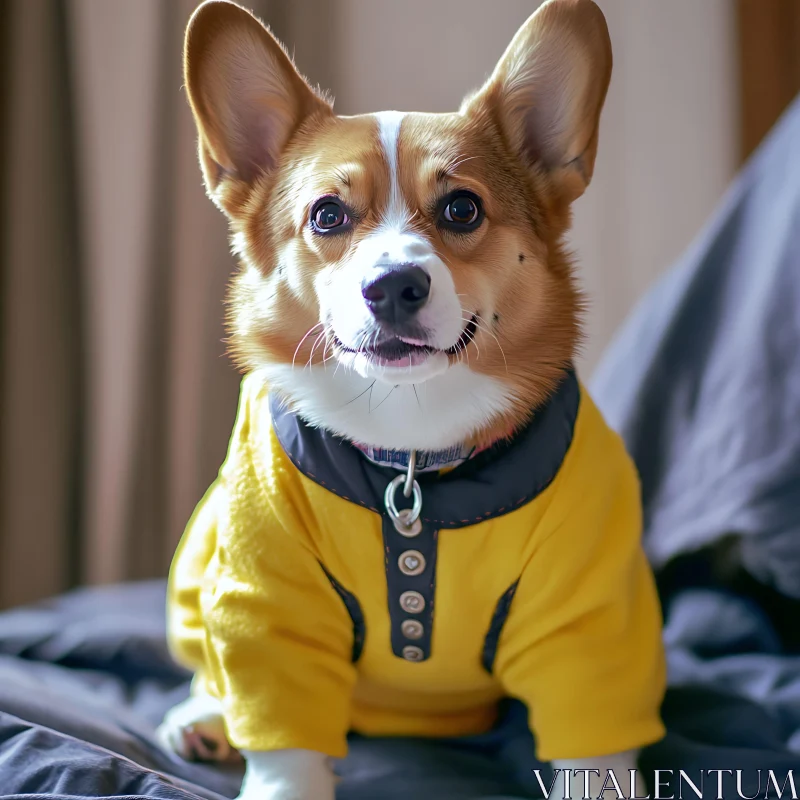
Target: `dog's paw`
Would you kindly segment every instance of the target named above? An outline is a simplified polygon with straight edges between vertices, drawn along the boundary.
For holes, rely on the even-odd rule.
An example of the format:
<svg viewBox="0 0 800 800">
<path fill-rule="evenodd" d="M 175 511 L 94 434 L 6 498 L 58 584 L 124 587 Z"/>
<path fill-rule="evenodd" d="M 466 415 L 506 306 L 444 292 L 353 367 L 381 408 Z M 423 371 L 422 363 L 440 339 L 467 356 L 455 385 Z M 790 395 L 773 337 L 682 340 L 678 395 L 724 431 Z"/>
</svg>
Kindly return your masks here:
<svg viewBox="0 0 800 800">
<path fill-rule="evenodd" d="M 241 792 L 236 800 L 334 800 L 335 794 L 336 777 L 332 768 L 332 760 L 323 753 L 302 749 L 285 749 L 283 750 L 262 752 L 244 751 L 243 755 L 246 762 L 246 769 Z"/>
<path fill-rule="evenodd" d="M 164 748 L 189 761 L 241 762 L 241 757 L 237 750 L 230 746 L 225 733 L 222 710 L 218 700 L 206 695 L 198 695 L 190 697 L 170 710 L 156 732 L 157 739 Z"/>
</svg>

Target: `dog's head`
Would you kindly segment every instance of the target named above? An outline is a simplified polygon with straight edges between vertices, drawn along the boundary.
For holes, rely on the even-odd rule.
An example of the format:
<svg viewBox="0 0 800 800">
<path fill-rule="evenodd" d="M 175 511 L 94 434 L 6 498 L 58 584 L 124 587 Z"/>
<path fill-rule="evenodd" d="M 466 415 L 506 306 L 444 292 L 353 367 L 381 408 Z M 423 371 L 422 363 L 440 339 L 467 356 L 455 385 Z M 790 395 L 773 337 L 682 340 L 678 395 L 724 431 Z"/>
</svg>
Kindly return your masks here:
<svg viewBox="0 0 800 800">
<path fill-rule="evenodd" d="M 229 218 L 241 265 L 229 294 L 229 328 L 232 351 L 243 368 L 263 370 L 272 387 L 311 422 L 355 440 L 380 446 L 428 449 L 448 446 L 469 438 L 490 439 L 523 423 L 559 381 L 578 344 L 580 299 L 562 241 L 569 224 L 570 206 L 591 180 L 597 146 L 599 118 L 611 73 L 610 41 L 602 13 L 591 0 L 549 0 L 521 27 L 484 86 L 450 115 L 388 112 L 351 117 L 336 116 L 328 99 L 308 85 L 271 33 L 253 15 L 232 3 L 213 0 L 198 7 L 188 27 L 185 46 L 185 82 L 199 131 L 201 164 L 210 196 Z"/>
</svg>

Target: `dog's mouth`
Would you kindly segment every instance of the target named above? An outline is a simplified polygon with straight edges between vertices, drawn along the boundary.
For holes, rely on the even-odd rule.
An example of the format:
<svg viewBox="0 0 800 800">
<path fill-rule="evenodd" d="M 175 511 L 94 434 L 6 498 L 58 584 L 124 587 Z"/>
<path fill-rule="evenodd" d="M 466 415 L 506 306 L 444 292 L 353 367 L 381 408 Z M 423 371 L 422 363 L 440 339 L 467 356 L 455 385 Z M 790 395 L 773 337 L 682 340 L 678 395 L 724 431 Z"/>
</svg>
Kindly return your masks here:
<svg viewBox="0 0 800 800">
<path fill-rule="evenodd" d="M 334 334 L 334 345 L 338 351 L 353 355 L 364 355 L 375 365 L 389 367 L 412 367 L 424 363 L 432 354 L 443 353 L 448 356 L 456 356 L 465 349 L 476 336 L 478 327 L 477 315 L 473 315 L 454 345 L 446 349 L 440 349 L 432 346 L 421 340 L 397 336 L 374 343 L 366 343 L 358 348 L 352 348 L 342 343 Z"/>
</svg>

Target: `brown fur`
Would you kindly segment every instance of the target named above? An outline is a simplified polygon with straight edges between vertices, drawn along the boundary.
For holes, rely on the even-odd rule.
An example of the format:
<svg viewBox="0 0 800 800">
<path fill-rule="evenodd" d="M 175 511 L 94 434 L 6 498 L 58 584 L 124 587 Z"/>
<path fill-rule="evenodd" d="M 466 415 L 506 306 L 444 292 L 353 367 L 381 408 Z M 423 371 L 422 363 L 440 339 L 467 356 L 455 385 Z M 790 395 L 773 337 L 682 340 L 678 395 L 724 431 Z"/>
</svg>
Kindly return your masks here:
<svg viewBox="0 0 800 800">
<path fill-rule="evenodd" d="M 455 114 L 405 116 L 397 152 L 400 189 L 413 215 L 412 227 L 427 238 L 450 269 L 466 315 L 480 313 L 481 331 L 458 357 L 468 359 L 471 369 L 497 378 L 511 385 L 516 402 L 511 412 L 474 436 L 487 441 L 520 426 L 553 389 L 579 345 L 582 303 L 563 241 L 570 224 L 570 205 L 590 181 L 596 151 L 599 116 L 611 72 L 610 46 L 603 16 L 591 0 L 551 0 L 521 28 L 488 83 Z M 358 242 L 377 227 L 389 193 L 389 176 L 374 117 L 335 117 L 329 103 L 300 77 L 282 47 L 253 16 L 232 4 L 213 0 L 197 10 L 187 31 L 185 68 L 187 88 L 199 130 L 201 163 L 210 195 L 228 217 L 241 264 L 228 297 L 231 354 L 244 371 L 265 363 L 318 363 L 329 354 L 328 342 L 318 340 L 319 308 L 315 286 L 333 279 Z M 470 188 L 484 200 L 486 218 L 470 235 L 452 234 L 435 226 L 435 201 L 454 188 Z M 350 235 L 319 237 L 309 231 L 308 214 L 311 203 L 324 194 L 337 194 L 355 211 L 356 222 Z M 572 82 L 565 102 L 548 82 L 570 55 L 583 63 L 556 78 Z M 534 41 L 543 51 L 536 74 L 525 59 Z M 266 137 L 258 126 L 259 110 L 267 109 L 273 122 Z M 533 105 L 530 85 L 543 86 Z M 242 51 L 254 62 L 243 69 Z"/>
</svg>

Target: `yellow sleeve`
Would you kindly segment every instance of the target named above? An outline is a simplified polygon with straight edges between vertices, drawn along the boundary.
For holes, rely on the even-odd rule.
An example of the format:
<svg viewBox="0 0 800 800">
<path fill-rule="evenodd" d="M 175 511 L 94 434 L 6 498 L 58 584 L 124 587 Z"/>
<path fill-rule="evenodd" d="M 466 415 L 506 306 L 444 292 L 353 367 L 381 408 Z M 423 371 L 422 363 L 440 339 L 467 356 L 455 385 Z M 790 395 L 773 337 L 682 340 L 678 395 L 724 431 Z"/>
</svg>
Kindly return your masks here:
<svg viewBox="0 0 800 800">
<path fill-rule="evenodd" d="M 306 527 L 309 520 L 297 473 L 282 453 L 268 422 L 265 397 L 244 399 L 226 464 L 219 481 L 220 496 L 215 549 L 204 580 L 201 601 L 209 689 L 222 700 L 227 731 L 233 747 L 259 751 L 304 747 L 336 757 L 345 756 L 355 669 L 351 662 L 353 629 L 349 614 L 325 575 Z"/>
<path fill-rule="evenodd" d="M 641 545 L 641 518 L 638 476 L 618 437 L 608 429 L 589 398 L 584 394 L 572 447 L 553 486 L 543 537 L 525 566 L 497 649 L 496 672 L 507 692 L 527 703 L 540 760 L 592 757 L 617 753 L 658 741 L 665 733 L 659 714 L 665 686 L 661 614 L 654 581 Z"/>
<path fill-rule="evenodd" d="M 171 565 L 167 594 L 167 636 L 171 653 L 178 662 L 196 673 L 193 689 L 202 685 L 205 662 L 205 630 L 200 606 L 201 592 L 205 574 L 216 547 L 217 518 L 223 490 L 217 478 L 196 508 L 186 528 Z"/>
</svg>

